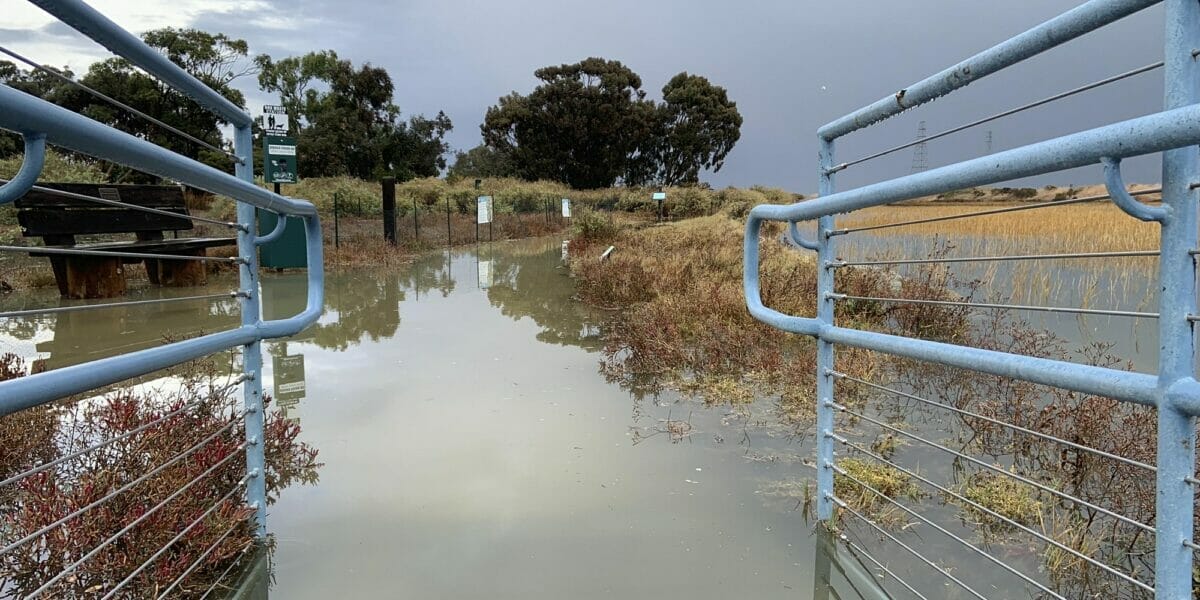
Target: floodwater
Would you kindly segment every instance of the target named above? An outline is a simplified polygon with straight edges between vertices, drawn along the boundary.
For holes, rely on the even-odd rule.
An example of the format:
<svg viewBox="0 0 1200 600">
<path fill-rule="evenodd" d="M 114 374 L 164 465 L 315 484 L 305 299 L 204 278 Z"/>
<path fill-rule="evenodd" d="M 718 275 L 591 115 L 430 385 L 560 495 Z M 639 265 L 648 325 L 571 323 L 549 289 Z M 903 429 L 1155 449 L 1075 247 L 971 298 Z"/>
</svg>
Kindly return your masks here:
<svg viewBox="0 0 1200 600">
<path fill-rule="evenodd" d="M 326 312 L 317 325 L 293 339 L 266 343 L 264 383 L 286 415 L 303 426 L 301 440 L 319 449 L 323 465 L 317 485 L 291 487 L 269 508 L 268 524 L 278 543 L 271 562 L 275 583 L 251 597 L 304 598 L 678 598 L 876 598 L 873 565 L 841 543 L 836 548 L 814 532 L 803 490 L 811 475 L 812 428 L 784 426 L 767 399 L 744 407 L 706 406 L 671 393 L 647 394 L 608 382 L 601 371 L 602 328 L 608 315 L 575 302 L 559 239 L 538 239 L 435 252 L 402 267 L 331 272 L 327 284 Z M 228 328 L 238 321 L 235 301 L 125 308 L 0 321 L 0 352 L 16 352 L 54 368 L 160 343 L 164 332 L 177 335 Z M 932 597 L 959 597 L 961 592 L 861 524 L 850 524 L 846 535 Z M 999 597 L 1027 597 L 1019 581 L 953 544 L 930 537 L 927 546 L 951 572 L 970 574 L 977 589 Z M 304 308 L 304 274 L 265 275 L 264 312 L 267 319 L 288 316 Z M 946 456 L 920 448 L 907 451 L 922 473 L 938 481 L 949 477 Z M 923 511 L 966 539 L 974 534 L 949 505 L 928 501 Z M 218 279 L 202 290 L 145 290 L 145 297 L 222 292 L 235 282 Z M 1036 574 L 1038 557 L 1027 551 L 1005 558 Z M 1064 332 L 1098 323 L 1070 318 L 1056 322 Z M 54 302 L 34 295 L 19 302 Z"/>
<path fill-rule="evenodd" d="M 637 400 L 598 373 L 601 316 L 571 300 L 573 285 L 562 264 L 560 240 L 534 240 L 431 255 L 396 273 L 366 272 L 335 277 L 329 288 L 329 312 L 311 338 L 287 343 L 288 354 L 304 356 L 308 395 L 291 413 L 301 420 L 304 440 L 320 448 L 323 462 L 320 485 L 289 490 L 271 511 L 270 524 L 278 539 L 273 596 L 284 598 L 598 598 L 602 597 L 805 598 L 813 591 L 814 543 L 802 514 L 765 505 L 758 484 L 805 467 L 747 464 L 746 453 L 758 439 L 740 443 L 734 429 L 720 425 L 726 411 L 696 409 L 667 397 Z M 631 427 L 664 427 L 660 419 L 688 419 L 693 431 L 681 440 L 664 433 L 634 445 Z"/>
<path fill-rule="evenodd" d="M 289 488 L 269 510 L 269 528 L 276 537 L 271 598 L 599 598 L 603 597 L 790 598 L 825 597 L 823 579 L 847 589 L 873 585 L 860 576 L 853 585 L 840 572 L 859 563 L 843 550 L 834 554 L 832 570 L 798 498 L 770 495 L 773 482 L 803 480 L 812 471 L 798 460 L 812 440 L 773 424 L 769 406 L 705 408 L 670 394 L 640 397 L 608 382 L 599 370 L 603 314 L 572 300 L 573 284 L 562 262 L 562 240 L 541 238 L 430 254 L 405 267 L 330 273 L 325 314 L 317 325 L 291 340 L 266 343 L 264 382 L 288 416 L 302 424 L 302 440 L 320 449 L 320 483 Z M 220 330 L 236 325 L 237 306 L 232 300 L 111 309 L 1 321 L 0 352 L 15 352 L 54 368 L 161 343 L 163 336 Z M 264 276 L 264 314 L 268 318 L 292 315 L 304 305 L 304 274 Z M 218 278 L 202 289 L 142 291 L 138 298 L 218 293 L 235 282 Z M 51 304 L 58 300 L 47 293 L 6 299 L 4 309 Z M 818 559 L 832 576 L 814 577 Z"/>
</svg>

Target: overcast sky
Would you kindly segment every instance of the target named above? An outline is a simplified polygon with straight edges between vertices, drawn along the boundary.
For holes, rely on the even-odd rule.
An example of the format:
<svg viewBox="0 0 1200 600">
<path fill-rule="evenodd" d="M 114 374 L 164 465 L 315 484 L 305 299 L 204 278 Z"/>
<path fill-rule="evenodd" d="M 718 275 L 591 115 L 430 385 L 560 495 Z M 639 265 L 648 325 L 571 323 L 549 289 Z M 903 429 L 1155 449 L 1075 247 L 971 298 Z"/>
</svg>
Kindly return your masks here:
<svg viewBox="0 0 1200 600">
<path fill-rule="evenodd" d="M 703 177 L 715 186 L 765 184 L 807 193 L 816 187 L 815 130 L 822 124 L 895 91 L 1080 3 L 1074 0 L 942 0 L 807 2 L 792 0 L 592 0 L 405 0 L 397 3 L 374 0 L 93 0 L 92 4 L 131 31 L 187 25 L 248 40 L 252 54 L 267 53 L 277 58 L 327 48 L 350 60 L 385 67 L 396 82 L 396 102 L 406 114 L 446 112 L 456 125 L 448 140 L 455 149 L 467 149 L 480 142 L 479 126 L 486 108 L 511 91 L 528 92 L 535 84 L 534 69 L 596 56 L 620 60 L 642 76 L 645 90 L 656 99 L 671 76 L 683 70 L 699 74 L 728 89 L 745 120 L 740 140 L 721 172 Z M 1162 11 L 1154 7 L 945 98 L 839 142 L 839 160 L 851 159 L 914 138 L 919 120 L 926 120 L 929 133 L 1162 59 Z M 928 144 L 929 165 L 936 166 L 983 154 L 988 129 L 996 151 L 1156 111 L 1162 104 L 1162 77 L 1156 72 Z M 105 51 L 23 0 L 0 0 L 5 6 L 0 43 L 37 60 L 81 71 Z M 905 151 L 845 171 L 838 181 L 842 188 L 909 173 L 913 154 Z M 1128 181 L 1158 181 L 1157 160 L 1128 160 Z M 1098 183 L 1099 167 L 1038 179 L 1034 183 Z M 255 112 L 267 98 L 250 78 L 240 81 Z"/>
</svg>

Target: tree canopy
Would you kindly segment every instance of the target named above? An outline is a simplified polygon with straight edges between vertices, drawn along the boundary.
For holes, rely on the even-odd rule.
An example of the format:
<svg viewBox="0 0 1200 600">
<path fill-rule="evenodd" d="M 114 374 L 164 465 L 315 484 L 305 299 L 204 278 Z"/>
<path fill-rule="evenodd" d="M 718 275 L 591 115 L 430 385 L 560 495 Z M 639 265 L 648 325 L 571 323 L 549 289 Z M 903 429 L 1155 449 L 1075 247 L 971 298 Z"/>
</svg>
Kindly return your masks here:
<svg viewBox="0 0 1200 600">
<path fill-rule="evenodd" d="M 742 118 L 725 90 L 700 76 L 680 72 L 663 89 L 664 103 L 647 100 L 640 76 L 618 61 L 591 57 L 578 63 L 542 68 L 534 73 L 542 83 L 527 95 L 512 92 L 488 110 L 481 128 L 486 146 L 506 159 L 513 174 L 528 179 L 553 179 L 581 189 L 608 187 L 619 181 L 635 185 L 657 183 L 673 185 L 698 183 L 701 170 L 719 171 L 739 138 Z"/>
<path fill-rule="evenodd" d="M 462 178 L 492 178 L 511 177 L 515 175 L 514 167 L 508 155 L 485 145 L 481 144 L 465 152 L 461 151 L 456 152 L 454 162 L 449 169 L 448 176 Z"/>
<path fill-rule="evenodd" d="M 704 77 L 683 72 L 671 79 L 662 90 L 664 102 L 660 109 L 663 125 L 663 135 L 657 148 L 658 182 L 667 185 L 698 183 L 700 170 L 720 171 L 726 157 L 740 138 L 740 130 L 743 120 L 734 102 L 730 101 L 724 88 L 713 85 Z"/>
<path fill-rule="evenodd" d="M 161 28 L 143 34 L 144 42 L 238 106 L 245 107 L 245 97 L 235 86 L 240 78 L 257 74 L 262 90 L 278 93 L 291 118 L 290 129 L 299 140 L 299 164 L 301 176 L 351 175 L 364 178 L 393 175 L 402 179 L 439 175 L 446 166 L 444 137 L 453 125 L 443 112 L 430 119 L 420 115 L 403 120 L 393 98 L 395 87 L 388 71 L 368 64 L 357 67 L 328 50 L 275 60 L 265 55 L 250 58 L 248 44 L 242 40 L 194 29 Z M 222 136 L 223 121 L 197 103 L 118 57 L 91 64 L 79 82 L 216 147 L 230 149 L 231 144 Z M 224 153 L 212 151 L 38 70 L 23 70 L 10 62 L 0 61 L 0 82 L 215 167 L 231 172 L 233 163 Z M 0 132 L 0 158 L 22 152 L 18 136 Z M 114 181 L 147 180 L 151 177 L 113 166 L 108 177 Z M 70 77 L 75 76 L 65 69 L 58 72 Z"/>
<path fill-rule="evenodd" d="M 386 70 L 366 64 L 356 69 L 350 61 L 339 59 L 335 52 L 328 50 L 275 61 L 266 55 L 257 58 L 260 88 L 278 94 L 290 117 L 289 128 L 297 138 L 299 170 L 306 176 L 350 175 L 366 179 L 392 174 L 401 179 L 439 175 L 446 165 L 445 156 L 448 149 L 443 137 L 453 128 L 450 119 L 442 112 L 432 119 L 417 115 L 405 121 L 400 118 L 400 108 L 393 102 L 394 84 Z"/>
</svg>

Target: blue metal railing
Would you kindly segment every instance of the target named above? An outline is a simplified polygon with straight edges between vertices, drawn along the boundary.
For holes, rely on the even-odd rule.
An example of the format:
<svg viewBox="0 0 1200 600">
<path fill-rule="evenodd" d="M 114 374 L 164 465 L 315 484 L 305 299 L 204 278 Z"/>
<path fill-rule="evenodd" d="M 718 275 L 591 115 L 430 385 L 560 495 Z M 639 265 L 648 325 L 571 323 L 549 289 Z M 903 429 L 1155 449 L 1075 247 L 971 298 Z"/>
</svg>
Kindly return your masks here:
<svg viewBox="0 0 1200 600">
<path fill-rule="evenodd" d="M 244 407 L 247 503 L 254 508 L 257 536 L 264 537 L 266 508 L 261 340 L 294 335 L 317 320 L 323 308 L 324 279 L 321 228 L 314 205 L 271 193 L 253 184 L 251 116 L 80 0 L 30 0 L 34 4 L 200 104 L 234 127 L 235 177 L 9 87 L 0 84 L 0 128 L 20 134 L 25 142 L 25 159 L 17 176 L 0 187 L 0 205 L 12 202 L 30 190 L 41 171 L 46 143 L 137 169 L 216 194 L 225 195 L 237 201 L 237 262 L 239 266 L 239 290 L 232 295 L 240 298 L 242 319 L 238 328 L 87 363 L 0 382 L 0 417 L 150 373 L 232 348 L 241 347 L 244 374 L 241 379 Z M 265 321 L 260 316 L 259 280 L 255 220 L 256 207 L 282 215 L 300 217 L 305 229 L 308 261 L 307 306 L 301 313 L 288 319 Z"/>
<path fill-rule="evenodd" d="M 1200 133 L 1200 4 L 1193 0 L 1165 0 L 1165 102 L 1161 112 L 846 191 L 835 191 L 834 173 L 884 153 L 840 165 L 835 159 L 835 140 L 920 105 L 1155 4 L 1160 0 L 1093 0 L 831 123 L 819 129 L 820 199 L 785 206 L 757 205 L 748 216 L 744 248 L 744 293 L 753 317 L 783 330 L 817 338 L 817 512 L 820 519 L 833 520 L 836 506 L 850 509 L 834 493 L 835 473 L 848 478 L 835 459 L 835 443 L 851 443 L 836 433 L 834 413 L 849 410 L 835 399 L 835 380 L 846 376 L 834 370 L 835 346 L 848 346 L 1157 408 L 1158 430 L 1155 527 L 1135 523 L 1155 534 L 1153 586 L 1122 574 L 1125 581 L 1162 599 L 1192 598 L 1193 525 L 1195 444 L 1195 416 L 1200 415 L 1200 384 L 1196 380 L 1192 321 L 1196 320 L 1197 193 Z M 1131 314 L 1158 318 L 1160 347 L 1157 374 L 1145 374 L 846 328 L 835 324 L 834 304 L 847 298 L 835 289 L 834 272 L 846 264 L 838 259 L 838 238 L 854 230 L 835 228 L 835 215 L 946 192 L 1091 165 L 1104 165 L 1109 196 L 1123 211 L 1136 218 L 1161 224 L 1159 259 L 1160 306 L 1157 315 Z M 818 254 L 817 311 L 815 318 L 783 314 L 762 304 L 758 271 L 760 232 L 765 221 L 788 222 L 791 241 Z M 1162 152 L 1162 205 L 1151 207 L 1136 200 L 1124 189 L 1119 170 L 1120 159 Z M 816 219 L 816 239 L 803 239 L 794 224 Z M 1014 573 L 1053 597 L 1059 596 L 1025 575 Z M 930 567 L 941 568 L 918 553 Z M 983 596 L 966 586 L 969 594 Z"/>
</svg>

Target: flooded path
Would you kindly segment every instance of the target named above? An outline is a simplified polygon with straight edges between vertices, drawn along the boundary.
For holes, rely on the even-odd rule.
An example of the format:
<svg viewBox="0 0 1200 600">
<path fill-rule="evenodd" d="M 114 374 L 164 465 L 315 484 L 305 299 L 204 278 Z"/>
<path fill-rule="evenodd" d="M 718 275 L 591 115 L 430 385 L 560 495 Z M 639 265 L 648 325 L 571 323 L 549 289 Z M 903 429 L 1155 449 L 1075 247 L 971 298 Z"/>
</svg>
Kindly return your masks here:
<svg viewBox="0 0 1200 600">
<path fill-rule="evenodd" d="M 330 312 L 311 341 L 289 342 L 288 353 L 304 355 L 308 397 L 292 410 L 304 427 L 303 439 L 319 448 L 324 462 L 319 486 L 290 489 L 270 512 L 270 527 L 278 537 L 275 595 L 282 598 L 373 597 L 476 598 L 696 597 L 797 598 L 811 594 L 814 555 L 808 527 L 799 513 L 766 507 L 756 484 L 777 469 L 746 464 L 746 449 L 719 424 L 724 410 L 695 410 L 691 434 L 674 442 L 668 433 L 632 445 L 631 426 L 656 426 L 672 409 L 683 420 L 691 409 L 668 398 L 636 400 L 598 373 L 598 316 L 570 299 L 573 286 L 561 261 L 558 240 L 504 244 L 424 258 L 407 273 L 361 273 L 334 277 L 330 289 Z M 322 333 L 338 330 L 337 344 L 321 343 Z"/>
</svg>

